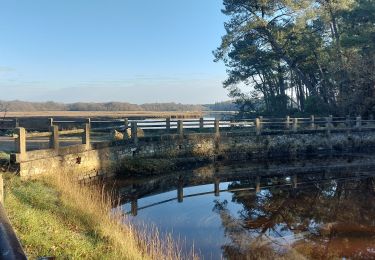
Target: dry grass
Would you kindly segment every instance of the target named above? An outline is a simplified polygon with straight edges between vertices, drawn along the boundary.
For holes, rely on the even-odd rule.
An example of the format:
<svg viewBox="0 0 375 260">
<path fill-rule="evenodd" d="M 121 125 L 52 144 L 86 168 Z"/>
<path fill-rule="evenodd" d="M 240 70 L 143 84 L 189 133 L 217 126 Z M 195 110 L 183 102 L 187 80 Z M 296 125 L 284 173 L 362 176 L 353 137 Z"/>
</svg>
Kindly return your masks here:
<svg viewBox="0 0 375 260">
<path fill-rule="evenodd" d="M 107 259 L 198 259 L 192 252 L 188 257 L 180 252 L 179 247 L 169 236 L 160 237 L 156 230 L 149 232 L 135 230 L 119 210 L 114 212 L 113 208 L 114 202 L 111 195 L 106 192 L 104 188 L 96 186 L 83 186 L 65 174 L 45 176 L 39 180 L 21 181 L 19 177 L 7 175 L 6 179 L 7 195 L 5 204 L 12 223 L 26 251 L 31 258 L 48 255 L 63 258 Z"/>
</svg>

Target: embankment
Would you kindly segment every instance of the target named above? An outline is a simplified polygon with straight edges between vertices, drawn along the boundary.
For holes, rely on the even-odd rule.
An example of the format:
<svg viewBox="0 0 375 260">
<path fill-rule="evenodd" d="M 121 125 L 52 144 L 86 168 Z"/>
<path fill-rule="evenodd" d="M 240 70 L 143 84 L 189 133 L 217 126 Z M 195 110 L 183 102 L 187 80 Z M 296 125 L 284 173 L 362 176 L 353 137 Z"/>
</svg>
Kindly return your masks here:
<svg viewBox="0 0 375 260">
<path fill-rule="evenodd" d="M 156 233 L 144 234 L 134 230 L 121 212 L 116 212 L 112 210 L 116 202 L 101 186 L 82 186 L 68 176 L 62 174 L 30 180 L 23 180 L 11 173 L 5 175 L 6 198 L 5 203 L 7 214 L 18 236 L 27 255 L 31 259 L 36 259 L 40 257 L 53 257 L 60 259 L 186 259 L 179 252 L 174 242 L 167 238 L 160 238 Z"/>
<path fill-rule="evenodd" d="M 219 135 L 209 134 L 165 135 L 139 138 L 136 142 L 132 140 L 125 140 L 102 143 L 94 143 L 89 146 L 81 145 L 45 150 L 27 152 L 19 166 L 21 177 L 31 177 L 43 174 L 64 171 L 75 174 L 76 178 L 81 179 L 99 178 L 117 173 L 130 174 L 137 172 L 146 172 L 157 173 L 184 168 L 218 160 L 266 160 L 280 157 L 292 159 L 301 156 L 310 156 L 323 153 L 337 154 L 351 152 L 366 151 L 375 148 L 375 132 L 369 131 L 353 131 L 349 132 L 325 133 L 293 133 L 256 135 L 252 133 L 240 132 L 223 132 Z"/>
</svg>

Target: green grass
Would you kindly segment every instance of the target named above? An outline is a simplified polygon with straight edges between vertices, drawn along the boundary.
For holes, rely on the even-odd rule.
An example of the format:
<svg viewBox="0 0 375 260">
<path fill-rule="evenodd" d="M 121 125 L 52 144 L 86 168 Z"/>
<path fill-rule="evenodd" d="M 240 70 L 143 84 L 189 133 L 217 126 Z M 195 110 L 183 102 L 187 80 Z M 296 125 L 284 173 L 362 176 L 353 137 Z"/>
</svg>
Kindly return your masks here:
<svg viewBox="0 0 375 260">
<path fill-rule="evenodd" d="M 8 216 L 17 235 L 29 258 L 33 259 L 44 256 L 53 256 L 59 259 L 158 259 L 175 260 L 188 258 L 197 259 L 193 251 L 190 256 L 182 256 L 178 246 L 169 236 L 159 238 L 157 231 L 149 233 L 136 231 L 128 222 L 121 212 L 113 212 L 111 207 L 115 204 L 112 196 L 106 193 L 103 187 L 95 186 L 82 186 L 71 176 L 67 174 L 56 174 L 42 177 L 37 180 L 22 180 L 14 174 L 7 173 L 3 174 L 6 191 L 5 206 Z"/>
<path fill-rule="evenodd" d="M 10 157 L 10 154 L 2 151 L 0 151 L 0 160 L 2 160 L 9 161 Z"/>
<path fill-rule="evenodd" d="M 91 225 L 89 216 L 70 207 L 62 202 L 59 193 L 54 189 L 42 181 L 22 181 L 17 177 L 6 175 L 6 195 L 5 204 L 8 215 L 16 232 L 19 236 L 25 250 L 30 258 L 34 258 L 42 256 L 56 256 L 60 258 L 78 259 L 82 258 L 97 259 L 113 259 L 119 256 L 111 250 L 111 244 L 106 237 L 103 236 Z"/>
</svg>

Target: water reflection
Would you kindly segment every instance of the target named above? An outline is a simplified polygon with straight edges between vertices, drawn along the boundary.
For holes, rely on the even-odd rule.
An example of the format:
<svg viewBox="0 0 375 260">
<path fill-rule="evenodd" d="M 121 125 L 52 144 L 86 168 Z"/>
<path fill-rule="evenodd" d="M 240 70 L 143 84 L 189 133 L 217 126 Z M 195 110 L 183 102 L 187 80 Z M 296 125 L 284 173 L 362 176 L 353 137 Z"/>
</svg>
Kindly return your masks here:
<svg viewBox="0 0 375 260">
<path fill-rule="evenodd" d="M 222 257 L 230 259 L 273 259 L 277 258 L 298 259 L 305 257 L 315 259 L 332 259 L 339 258 L 368 259 L 375 258 L 375 176 L 372 165 L 345 161 L 340 167 L 330 168 L 311 167 L 289 170 L 288 166 L 282 170 L 277 166 L 271 166 L 261 174 L 249 165 L 221 167 L 210 166 L 193 171 L 141 180 L 128 180 L 119 182 L 119 189 L 123 196 L 122 210 L 133 215 L 132 221 L 137 224 L 142 222 L 155 224 L 162 232 L 173 232 L 175 237 L 186 237 L 187 249 L 194 244 L 205 259 L 218 259 Z"/>
<path fill-rule="evenodd" d="M 229 258 L 243 258 L 247 255 L 255 254 L 259 257 L 266 258 L 283 255 L 288 257 L 297 257 L 301 255 L 319 259 L 338 258 L 344 257 L 369 259 L 375 257 L 375 214 L 374 177 L 366 177 L 361 179 L 357 177 L 356 179 L 351 178 L 312 183 L 296 189 L 286 189 L 282 187 L 265 189 L 256 194 L 246 191 L 232 193 L 232 201 L 243 205 L 238 218 L 233 216 L 227 206 L 228 202 L 215 202 L 214 211 L 220 215 L 226 235 L 231 241 L 223 246 L 223 255 Z M 247 183 L 237 182 L 229 185 L 233 187 L 241 187 Z"/>
</svg>

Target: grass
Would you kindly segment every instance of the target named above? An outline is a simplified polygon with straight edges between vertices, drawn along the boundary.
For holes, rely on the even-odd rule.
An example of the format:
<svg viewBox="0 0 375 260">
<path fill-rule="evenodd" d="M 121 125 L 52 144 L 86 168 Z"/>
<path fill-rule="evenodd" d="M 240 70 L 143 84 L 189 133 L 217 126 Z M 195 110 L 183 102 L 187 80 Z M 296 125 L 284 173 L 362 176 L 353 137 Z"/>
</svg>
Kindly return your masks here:
<svg viewBox="0 0 375 260">
<path fill-rule="evenodd" d="M 10 167 L 9 163 L 10 159 L 10 154 L 2 151 L 0 151 L 0 172 L 4 171 L 8 171 Z"/>
<path fill-rule="evenodd" d="M 181 254 L 176 244 L 168 237 L 160 238 L 156 232 L 146 233 L 135 230 L 120 213 L 112 210 L 113 201 L 103 188 L 96 186 L 82 186 L 65 174 L 42 177 L 42 179 L 24 181 L 12 174 L 5 174 L 6 195 L 5 202 L 7 213 L 16 232 L 19 237 L 28 257 L 32 259 L 43 256 L 54 256 L 60 259 L 179 259 L 187 257 Z M 188 258 L 196 258 L 193 252 Z"/>
<path fill-rule="evenodd" d="M 0 160 L 7 161 L 8 162 L 10 158 L 10 154 L 2 151 L 0 151 Z"/>
</svg>

